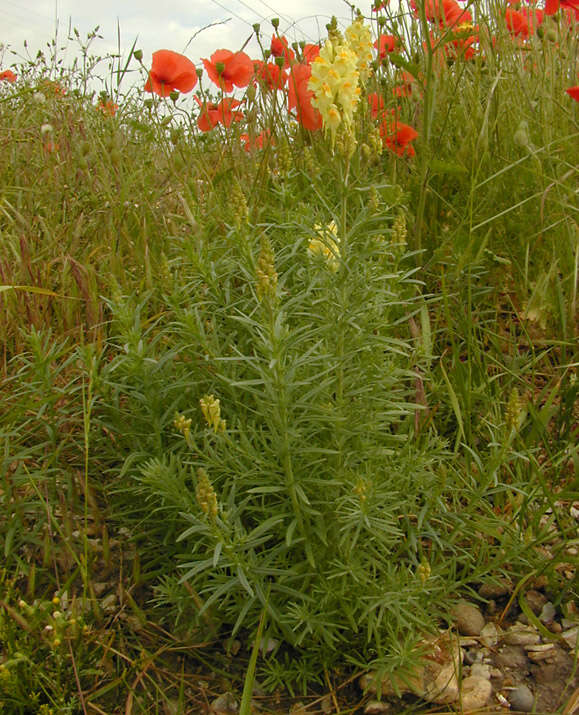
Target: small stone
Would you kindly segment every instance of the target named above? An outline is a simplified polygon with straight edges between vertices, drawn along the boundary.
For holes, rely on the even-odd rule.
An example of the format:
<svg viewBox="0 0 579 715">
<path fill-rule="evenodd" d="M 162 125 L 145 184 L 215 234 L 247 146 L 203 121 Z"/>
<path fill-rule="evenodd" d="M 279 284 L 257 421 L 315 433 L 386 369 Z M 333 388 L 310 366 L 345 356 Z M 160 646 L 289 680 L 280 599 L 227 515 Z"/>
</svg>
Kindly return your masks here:
<svg viewBox="0 0 579 715">
<path fill-rule="evenodd" d="M 478 651 L 474 648 L 470 648 L 464 651 L 464 661 L 466 665 L 472 665 L 476 663 L 478 658 Z"/>
<path fill-rule="evenodd" d="M 451 613 L 457 628 L 462 635 L 469 636 L 479 636 L 485 624 L 485 620 L 479 608 L 476 606 L 466 602 L 461 602 L 454 607 Z"/>
<path fill-rule="evenodd" d="M 499 638 L 499 631 L 495 623 L 489 621 L 481 630 L 480 635 L 480 639 L 481 643 L 489 648 L 491 648 L 497 645 Z"/>
<path fill-rule="evenodd" d="M 529 665 L 526 653 L 522 647 L 523 646 L 511 645 L 505 645 L 500 649 L 495 658 L 495 662 L 498 667 L 519 670 L 527 671 Z"/>
<path fill-rule="evenodd" d="M 504 636 L 504 642 L 509 645 L 525 645 L 536 644 L 540 642 L 540 634 L 536 631 L 534 627 L 515 623 L 512 627 L 508 629 Z"/>
<path fill-rule="evenodd" d="M 371 701 L 365 706 L 364 713 L 367 715 L 378 715 L 388 712 L 390 708 L 389 704 L 383 702 L 377 701 Z"/>
<path fill-rule="evenodd" d="M 495 615 L 498 611 L 498 607 L 496 601 L 493 599 L 489 599 L 489 600 L 486 606 L 486 611 L 487 615 L 491 617 Z"/>
<path fill-rule="evenodd" d="M 213 700 L 210 707 L 210 711 L 211 715 L 231 715 L 239 712 L 239 706 L 235 698 L 232 693 L 227 692 Z"/>
<path fill-rule="evenodd" d="M 526 592 L 525 597 L 527 603 L 532 611 L 535 615 L 539 615 L 543 607 L 547 602 L 547 598 L 543 594 L 536 590 L 532 589 Z"/>
<path fill-rule="evenodd" d="M 534 696 L 531 690 L 524 684 L 518 686 L 509 692 L 508 696 L 507 696 L 512 709 L 524 712 L 531 712 L 534 705 Z"/>
<path fill-rule="evenodd" d="M 540 621 L 545 624 L 550 623 L 553 621 L 556 615 L 556 609 L 552 602 L 548 601 L 544 605 L 540 613 L 539 618 Z"/>
<path fill-rule="evenodd" d="M 461 704 L 463 712 L 480 709 L 484 707 L 490 698 L 492 693 L 492 685 L 486 678 L 471 676 L 463 680 L 461 686 Z"/>
<path fill-rule="evenodd" d="M 482 599 L 496 599 L 508 594 L 512 591 L 513 585 L 509 580 L 503 580 L 498 582 L 489 582 L 482 584 L 479 588 L 478 592 Z"/>
<path fill-rule="evenodd" d="M 563 629 L 561 625 L 561 624 L 556 621 L 546 624 L 547 627 L 550 632 L 557 634 L 561 633 Z"/>
<path fill-rule="evenodd" d="M 566 642 L 570 649 L 575 650 L 577 647 L 578 638 L 579 630 L 579 625 L 572 628 L 563 632 L 561 636 Z"/>
<path fill-rule="evenodd" d="M 332 697 L 328 694 L 322 698 L 320 705 L 321 712 L 325 714 L 323 715 L 328 715 L 334 711 Z"/>
<path fill-rule="evenodd" d="M 476 663 L 472 665 L 470 672 L 470 676 L 490 680 L 491 676 L 491 668 L 488 664 Z"/>
</svg>

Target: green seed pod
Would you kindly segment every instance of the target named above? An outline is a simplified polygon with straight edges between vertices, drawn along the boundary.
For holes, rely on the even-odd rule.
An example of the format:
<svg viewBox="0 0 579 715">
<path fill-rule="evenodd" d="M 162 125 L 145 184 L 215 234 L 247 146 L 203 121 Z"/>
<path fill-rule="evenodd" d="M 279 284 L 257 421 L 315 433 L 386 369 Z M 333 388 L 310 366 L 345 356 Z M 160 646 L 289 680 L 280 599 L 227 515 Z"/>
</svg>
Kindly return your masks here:
<svg viewBox="0 0 579 715">
<path fill-rule="evenodd" d="M 140 49 L 138 49 L 133 52 L 133 55 L 137 61 L 141 62 L 143 58 L 143 51 Z"/>
</svg>

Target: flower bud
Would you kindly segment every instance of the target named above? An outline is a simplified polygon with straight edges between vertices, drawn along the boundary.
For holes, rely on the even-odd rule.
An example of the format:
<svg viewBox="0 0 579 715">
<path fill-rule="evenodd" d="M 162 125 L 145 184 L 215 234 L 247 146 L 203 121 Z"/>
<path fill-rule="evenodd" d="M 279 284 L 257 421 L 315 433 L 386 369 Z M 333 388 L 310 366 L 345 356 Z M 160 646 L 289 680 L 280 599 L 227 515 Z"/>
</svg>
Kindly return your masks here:
<svg viewBox="0 0 579 715">
<path fill-rule="evenodd" d="M 260 31 L 260 24 L 258 23 L 254 23 L 252 27 L 256 35 L 259 35 Z"/>
<path fill-rule="evenodd" d="M 138 49 L 133 52 L 133 55 L 137 61 L 141 62 L 143 58 L 143 51 L 140 49 Z"/>
<path fill-rule="evenodd" d="M 272 18 L 271 23 L 275 30 L 276 28 L 276 31 L 279 27 L 279 18 Z"/>
</svg>

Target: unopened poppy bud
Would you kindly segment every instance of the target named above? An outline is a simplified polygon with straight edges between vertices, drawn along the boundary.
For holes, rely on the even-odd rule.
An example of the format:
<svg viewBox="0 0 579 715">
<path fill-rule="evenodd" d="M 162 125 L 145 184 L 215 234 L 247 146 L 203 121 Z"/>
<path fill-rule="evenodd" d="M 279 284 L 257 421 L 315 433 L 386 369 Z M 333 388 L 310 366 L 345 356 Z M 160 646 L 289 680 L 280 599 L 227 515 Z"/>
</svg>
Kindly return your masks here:
<svg viewBox="0 0 579 715">
<path fill-rule="evenodd" d="M 537 37 L 538 36 L 541 40 L 544 36 L 544 29 L 540 26 L 538 26 L 536 30 Z"/>
<path fill-rule="evenodd" d="M 249 85 L 246 91 L 246 95 L 245 95 L 249 103 L 252 103 L 255 99 L 256 93 L 256 89 L 254 85 Z"/>
<path fill-rule="evenodd" d="M 558 37 L 556 31 L 553 27 L 549 27 L 547 30 L 545 35 L 547 40 L 551 42 L 557 42 Z"/>
<path fill-rule="evenodd" d="M 199 80 L 200 78 L 201 80 L 203 73 L 203 72 L 202 68 L 196 68 L 196 74 Z"/>
<path fill-rule="evenodd" d="M 292 46 L 293 50 L 297 53 L 298 52 L 300 47 L 300 43 L 296 42 L 293 42 L 291 46 Z"/>
<path fill-rule="evenodd" d="M 138 62 L 142 61 L 143 57 L 143 51 L 139 49 L 138 49 L 133 52 L 133 55 Z"/>
<path fill-rule="evenodd" d="M 271 55 L 272 54 L 270 49 L 264 49 L 263 54 L 265 60 L 269 59 L 269 58 Z"/>
<path fill-rule="evenodd" d="M 271 23 L 275 30 L 276 28 L 276 31 L 279 27 L 279 18 L 272 18 Z"/>
<path fill-rule="evenodd" d="M 223 74 L 223 73 L 225 70 L 225 63 L 221 62 L 216 62 L 215 65 L 216 70 L 219 75 Z"/>
<path fill-rule="evenodd" d="M 170 92 L 169 96 L 170 98 L 173 102 L 174 103 L 178 100 L 179 96 L 179 92 L 176 90 L 174 90 Z"/>
<path fill-rule="evenodd" d="M 281 69 L 283 69 L 285 62 L 285 57 L 283 56 L 279 56 L 275 58 L 275 64 Z"/>
<path fill-rule="evenodd" d="M 513 136 L 513 140 L 516 145 L 525 148 L 529 146 L 530 140 L 528 134 L 528 123 L 525 121 L 521 121 L 518 127 Z"/>
<path fill-rule="evenodd" d="M 259 35 L 260 31 L 260 24 L 258 23 L 254 23 L 252 27 L 256 35 Z"/>
<path fill-rule="evenodd" d="M 383 16 L 379 16 L 377 20 L 378 25 L 381 27 L 383 27 L 386 23 L 386 18 Z"/>
<path fill-rule="evenodd" d="M 300 40 L 298 44 L 300 48 L 302 51 L 304 50 L 307 43 L 306 44 L 305 40 Z"/>
</svg>

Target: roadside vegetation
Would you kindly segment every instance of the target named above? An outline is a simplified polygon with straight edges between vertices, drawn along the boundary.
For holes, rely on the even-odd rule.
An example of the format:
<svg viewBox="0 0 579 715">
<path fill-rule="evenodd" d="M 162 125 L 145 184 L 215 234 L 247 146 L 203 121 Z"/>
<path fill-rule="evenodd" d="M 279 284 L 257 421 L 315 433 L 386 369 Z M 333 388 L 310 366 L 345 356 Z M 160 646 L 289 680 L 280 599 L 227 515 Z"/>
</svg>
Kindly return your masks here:
<svg viewBox="0 0 579 715">
<path fill-rule="evenodd" d="M 5 49 L 0 76 L 0 549 L 0 705 L 4 713 L 204 713 L 216 696 L 231 691 L 249 712 L 249 695 L 268 712 L 287 712 L 294 699 L 330 697 L 333 712 L 358 712 L 365 702 L 356 678 L 370 669 L 402 681 L 420 663 L 425 636 L 449 625 L 452 606 L 463 597 L 481 603 L 480 584 L 509 582 L 518 597 L 539 586 L 565 618 L 576 616 L 578 467 L 577 334 L 579 137 L 577 7 L 568 2 L 545 7 L 426 0 L 394 11 L 379 6 L 341 29 L 333 21 L 318 45 L 287 42 L 274 18 L 271 28 L 255 26 L 252 44 L 203 59 L 163 50 L 148 61 L 135 46 L 126 57 L 96 58 L 80 36 L 80 60 L 65 68 L 53 43 L 46 54 L 12 63 Z M 414 713 L 431 706 L 418 700 L 404 706 Z"/>
</svg>

